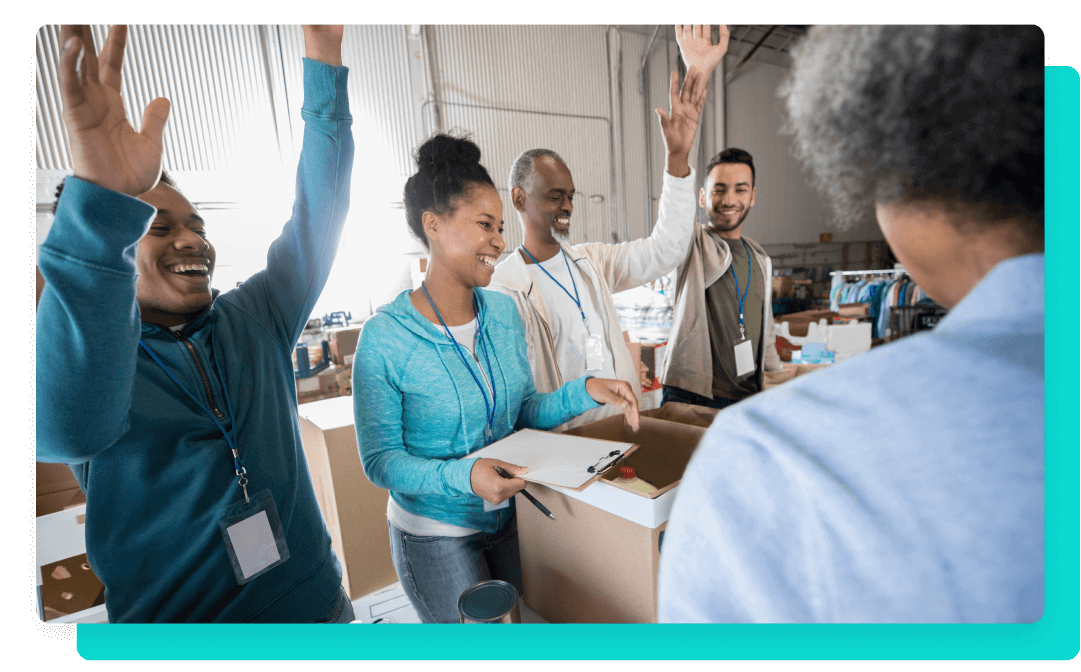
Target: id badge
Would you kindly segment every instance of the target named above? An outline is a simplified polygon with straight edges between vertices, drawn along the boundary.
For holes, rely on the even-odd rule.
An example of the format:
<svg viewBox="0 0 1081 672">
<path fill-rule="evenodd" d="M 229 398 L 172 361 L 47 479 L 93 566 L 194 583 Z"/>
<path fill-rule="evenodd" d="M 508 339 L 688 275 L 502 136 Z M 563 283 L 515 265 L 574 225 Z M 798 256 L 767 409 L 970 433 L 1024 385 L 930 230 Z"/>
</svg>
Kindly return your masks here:
<svg viewBox="0 0 1081 672">
<path fill-rule="evenodd" d="M 250 503 L 240 502 L 230 507 L 219 522 L 219 528 L 224 538 L 227 552 L 238 584 L 243 584 L 288 560 L 289 553 L 271 492 L 267 489 L 252 496 Z"/>
<path fill-rule="evenodd" d="M 604 366 L 604 344 L 601 336 L 596 334 L 592 334 L 585 338 L 586 366 L 586 370 L 593 371 L 598 370 L 602 370 Z"/>
<path fill-rule="evenodd" d="M 489 512 L 498 510 L 508 508 L 513 497 L 505 500 L 500 504 L 496 505 L 491 504 L 486 500 L 482 500 L 483 504 L 483 508 L 484 512 Z"/>
<path fill-rule="evenodd" d="M 745 340 L 734 346 L 736 373 L 739 378 L 755 371 L 756 367 L 753 354 L 750 340 Z"/>
</svg>

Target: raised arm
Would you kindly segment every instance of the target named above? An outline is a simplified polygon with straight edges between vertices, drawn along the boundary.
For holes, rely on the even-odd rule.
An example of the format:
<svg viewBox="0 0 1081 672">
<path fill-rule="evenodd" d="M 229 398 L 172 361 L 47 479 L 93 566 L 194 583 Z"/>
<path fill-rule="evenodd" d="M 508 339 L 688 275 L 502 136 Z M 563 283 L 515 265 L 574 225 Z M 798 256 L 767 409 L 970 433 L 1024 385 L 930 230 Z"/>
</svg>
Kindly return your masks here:
<svg viewBox="0 0 1081 672">
<path fill-rule="evenodd" d="M 720 62 L 728 47 L 728 29 L 720 25 L 720 40 L 715 46 L 711 42 L 709 26 L 676 26 L 675 30 L 681 53 L 688 68 L 682 89 L 678 85 L 678 73 L 671 73 L 670 98 L 670 112 L 656 108 L 666 149 L 666 164 L 656 226 L 648 237 L 604 248 L 596 255 L 603 262 L 603 271 L 613 292 L 623 291 L 652 281 L 670 272 L 686 258 L 694 228 L 695 203 L 693 172 L 689 164 L 689 154 L 695 138 L 705 101 L 708 82 L 714 69 Z"/>
<path fill-rule="evenodd" d="M 141 132 L 136 132 L 127 119 L 120 93 L 126 27 L 113 25 L 99 57 L 95 50 L 89 26 L 65 26 L 61 28 L 60 83 L 63 114 L 75 175 L 68 178 L 48 237 L 41 247 L 39 265 L 46 282 L 36 313 L 36 394 L 37 460 L 48 462 L 82 463 L 109 447 L 127 431 L 134 384 L 140 324 L 136 295 L 135 249 L 154 215 L 154 208 L 134 197 L 152 188 L 159 179 L 162 159 L 162 135 L 169 111 L 169 101 L 159 97 L 144 110 Z"/>
<path fill-rule="evenodd" d="M 268 252 L 267 267 L 223 298 L 238 305 L 254 319 L 262 321 L 280 338 L 283 348 L 292 349 L 328 278 L 338 246 L 349 205 L 349 193 L 354 150 L 346 85 L 348 69 L 341 66 L 342 26 L 304 26 L 305 56 L 303 66 L 304 101 L 301 111 L 304 127 L 303 146 L 298 165 L 292 216 Z"/>
</svg>

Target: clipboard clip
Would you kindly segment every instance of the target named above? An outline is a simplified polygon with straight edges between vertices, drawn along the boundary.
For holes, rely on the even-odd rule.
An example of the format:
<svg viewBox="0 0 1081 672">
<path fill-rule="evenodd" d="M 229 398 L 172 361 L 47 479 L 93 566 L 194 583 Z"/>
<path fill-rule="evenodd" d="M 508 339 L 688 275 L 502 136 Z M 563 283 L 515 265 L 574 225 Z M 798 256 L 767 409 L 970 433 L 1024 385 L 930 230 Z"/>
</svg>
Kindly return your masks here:
<svg viewBox="0 0 1081 672">
<path fill-rule="evenodd" d="M 616 462 L 622 455 L 621 451 L 617 449 L 612 451 L 606 455 L 601 457 L 595 464 L 587 468 L 587 473 L 595 473 L 602 472 Z M 616 458 L 611 460 L 603 467 L 598 468 L 598 465 L 605 460 L 614 457 Z"/>
</svg>

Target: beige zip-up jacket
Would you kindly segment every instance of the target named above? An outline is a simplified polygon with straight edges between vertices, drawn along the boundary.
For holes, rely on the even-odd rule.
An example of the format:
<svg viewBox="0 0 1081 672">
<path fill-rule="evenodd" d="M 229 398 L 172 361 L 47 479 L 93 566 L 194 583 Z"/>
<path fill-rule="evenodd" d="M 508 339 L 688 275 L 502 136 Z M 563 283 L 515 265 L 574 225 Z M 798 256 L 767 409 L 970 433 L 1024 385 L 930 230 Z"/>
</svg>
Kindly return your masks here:
<svg viewBox="0 0 1081 672">
<path fill-rule="evenodd" d="M 713 237 L 696 221 L 691 245 L 686 258 L 677 269 L 676 296 L 673 314 L 673 323 L 667 347 L 659 369 L 659 377 L 662 384 L 679 388 L 712 399 L 713 369 L 712 352 L 707 321 L 706 289 L 726 273 L 731 264 L 732 256 L 727 241 Z M 757 276 L 764 284 L 763 333 L 756 356 L 756 375 L 761 388 L 765 370 L 782 371 L 781 361 L 776 349 L 771 297 L 772 291 L 772 265 L 770 257 L 760 245 L 744 236 L 757 262 L 759 272 Z"/>
<path fill-rule="evenodd" d="M 694 225 L 696 203 L 694 193 L 695 173 L 692 167 L 690 176 L 678 178 L 664 172 L 656 226 L 649 237 L 617 244 L 588 243 L 572 246 L 563 243 L 562 249 L 587 282 L 584 288 L 602 316 L 604 336 L 612 352 L 616 378 L 627 381 L 641 404 L 641 388 L 639 375 L 623 337 L 612 294 L 651 282 L 669 273 L 686 257 Z M 565 382 L 557 364 L 556 351 L 551 332 L 549 314 L 540 292 L 535 291 L 521 251 L 517 247 L 507 259 L 497 265 L 489 288 L 509 295 L 515 302 L 525 327 L 528 354 L 537 392 L 553 392 Z M 572 427 L 621 412 L 616 407 L 605 405 L 579 416 L 567 425 Z"/>
</svg>

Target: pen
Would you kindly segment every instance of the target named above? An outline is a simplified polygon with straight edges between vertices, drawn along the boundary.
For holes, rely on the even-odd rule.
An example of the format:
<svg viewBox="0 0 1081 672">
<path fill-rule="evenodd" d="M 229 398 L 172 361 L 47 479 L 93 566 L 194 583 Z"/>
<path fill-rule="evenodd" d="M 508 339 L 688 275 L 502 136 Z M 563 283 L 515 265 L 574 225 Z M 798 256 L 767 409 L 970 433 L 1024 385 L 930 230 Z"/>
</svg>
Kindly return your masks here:
<svg viewBox="0 0 1081 672">
<path fill-rule="evenodd" d="M 533 496 L 524 489 L 519 491 L 545 515 L 552 520 L 555 520 L 554 515 L 542 504 Z M 494 467 L 494 468 L 498 475 L 506 479 L 515 478 L 499 466 Z"/>
</svg>

